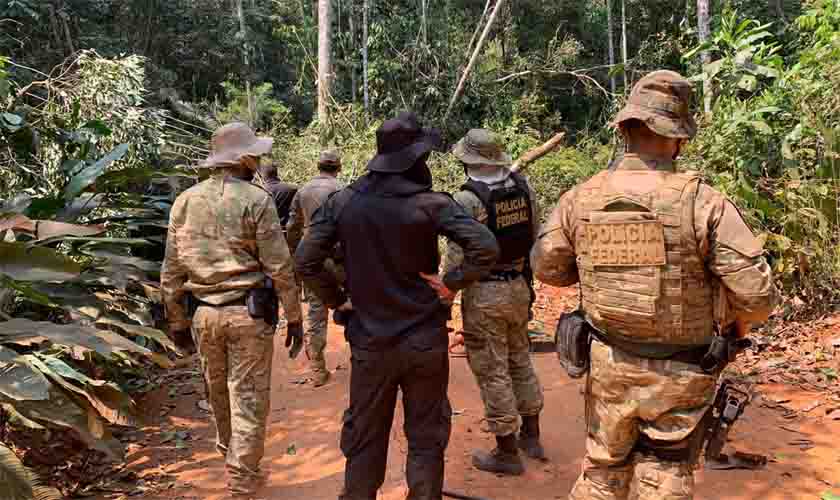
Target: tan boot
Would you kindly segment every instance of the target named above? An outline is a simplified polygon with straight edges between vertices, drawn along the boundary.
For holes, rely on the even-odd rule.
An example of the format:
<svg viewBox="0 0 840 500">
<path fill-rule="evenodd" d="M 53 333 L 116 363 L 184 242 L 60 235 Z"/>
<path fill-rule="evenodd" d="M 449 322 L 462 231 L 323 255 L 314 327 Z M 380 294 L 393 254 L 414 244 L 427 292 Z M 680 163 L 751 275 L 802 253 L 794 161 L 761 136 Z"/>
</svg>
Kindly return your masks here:
<svg viewBox="0 0 840 500">
<path fill-rule="evenodd" d="M 322 371 L 318 371 L 313 373 L 313 386 L 316 388 L 326 385 L 331 378 L 331 374 L 327 369 Z"/>
</svg>

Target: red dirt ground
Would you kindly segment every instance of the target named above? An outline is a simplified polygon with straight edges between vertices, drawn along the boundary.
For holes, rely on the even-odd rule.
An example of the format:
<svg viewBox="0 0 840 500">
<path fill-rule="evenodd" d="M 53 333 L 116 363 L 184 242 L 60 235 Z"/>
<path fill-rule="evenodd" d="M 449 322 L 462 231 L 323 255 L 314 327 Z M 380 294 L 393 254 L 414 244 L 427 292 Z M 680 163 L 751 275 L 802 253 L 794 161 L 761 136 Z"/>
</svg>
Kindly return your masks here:
<svg viewBox="0 0 840 500">
<path fill-rule="evenodd" d="M 766 469 L 758 471 L 699 471 L 697 499 L 703 500 L 776 500 L 819 499 L 828 491 L 840 496 L 840 402 L 835 391 L 809 392 L 790 384 L 759 385 L 758 396 L 736 427 L 728 449 L 763 454 L 771 460 Z M 446 488 L 494 500 L 565 499 L 576 477 L 584 450 L 583 402 L 579 382 L 567 378 L 552 354 L 534 354 L 534 360 L 546 394 L 546 407 L 542 418 L 544 442 L 550 461 L 543 463 L 528 460 L 526 474 L 518 478 L 502 478 L 474 470 L 469 462 L 472 449 L 492 447 L 492 436 L 482 430 L 482 406 L 473 377 L 464 358 L 452 358 L 450 397 L 454 411 L 452 440 L 447 452 Z M 344 460 L 338 447 L 341 417 L 348 401 L 349 353 L 340 329 L 329 329 L 328 366 L 335 371 L 333 381 L 320 390 L 298 383 L 306 376 L 305 357 L 290 362 L 279 337 L 275 358 L 272 405 L 264 466 L 270 473 L 269 482 L 259 499 L 336 499 L 342 485 Z M 214 432 L 209 414 L 198 407 L 204 388 L 194 367 L 168 376 L 169 381 L 146 400 L 146 405 L 160 422 L 143 430 L 142 442 L 130 445 L 127 469 L 141 479 L 139 489 L 126 493 L 148 499 L 219 500 L 226 498 L 223 460 L 213 451 Z M 404 476 L 406 444 L 402 429 L 402 416 L 399 410 L 393 429 L 387 477 L 379 498 L 390 500 L 405 498 Z M 575 292 L 543 289 L 536 309 L 545 329 L 552 329 L 558 312 L 576 301 Z M 187 440 L 172 439 L 173 431 L 186 431 Z"/>
</svg>

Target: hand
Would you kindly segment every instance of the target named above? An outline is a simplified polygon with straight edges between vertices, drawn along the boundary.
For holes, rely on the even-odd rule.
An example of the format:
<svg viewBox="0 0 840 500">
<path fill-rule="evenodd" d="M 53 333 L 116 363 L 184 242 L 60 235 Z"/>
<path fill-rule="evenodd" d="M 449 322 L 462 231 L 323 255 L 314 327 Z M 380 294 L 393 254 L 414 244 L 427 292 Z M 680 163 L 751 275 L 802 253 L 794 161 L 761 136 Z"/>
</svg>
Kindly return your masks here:
<svg viewBox="0 0 840 500">
<path fill-rule="evenodd" d="M 421 277 L 435 290 L 441 300 L 448 302 L 452 302 L 454 300 L 456 293 L 452 291 L 446 286 L 438 275 L 434 274 L 430 274 L 420 273 Z"/>
<path fill-rule="evenodd" d="M 353 311 L 353 306 L 351 300 L 348 299 L 346 302 L 337 308 L 337 311 L 344 312 L 342 313 Z"/>
<path fill-rule="evenodd" d="M 291 359 L 295 359 L 301 351 L 303 346 L 303 328 L 301 323 L 289 323 L 287 326 L 287 334 L 285 342 L 285 346 L 289 349 L 289 356 Z"/>
<path fill-rule="evenodd" d="M 449 347 L 450 351 L 454 348 L 465 344 L 464 336 L 460 333 L 456 333 L 452 338 L 451 342 Z"/>
</svg>

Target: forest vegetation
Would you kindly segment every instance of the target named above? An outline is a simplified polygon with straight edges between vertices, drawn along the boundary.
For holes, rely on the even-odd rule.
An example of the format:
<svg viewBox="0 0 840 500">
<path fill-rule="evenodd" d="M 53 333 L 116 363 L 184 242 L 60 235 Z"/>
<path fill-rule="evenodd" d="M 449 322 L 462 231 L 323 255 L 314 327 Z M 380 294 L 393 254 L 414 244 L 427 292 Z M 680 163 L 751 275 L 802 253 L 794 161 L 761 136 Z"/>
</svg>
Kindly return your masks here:
<svg viewBox="0 0 840 500">
<path fill-rule="evenodd" d="M 701 130 L 680 161 L 733 199 L 764 241 L 776 278 L 786 293 L 777 317 L 788 320 L 809 317 L 837 305 L 840 293 L 840 4 L 835 0 L 243 0 L 0 0 L 0 444 L 0 479 L 17 477 L 16 498 L 82 493 L 86 485 L 55 466 L 80 453 L 96 453 L 119 461 L 123 452 L 111 429 L 138 424 L 133 395 L 144 390 L 150 365 L 169 367 L 181 352 L 166 338 L 157 283 L 169 209 L 176 194 L 196 179 L 195 163 L 206 154 L 210 135 L 217 125 L 241 119 L 276 140 L 273 158 L 284 180 L 300 184 L 313 174 L 320 147 L 338 146 L 344 157 L 343 181 L 360 176 L 374 152 L 376 126 L 399 110 L 411 109 L 442 131 L 449 145 L 474 126 L 497 130 L 514 158 L 559 132 L 566 132 L 564 145 L 528 169 L 545 212 L 567 188 L 605 167 L 623 148 L 607 124 L 638 77 L 654 69 L 673 69 L 696 81 L 696 111 Z M 437 190 L 451 191 L 462 183 L 463 173 L 449 155 L 436 154 L 432 160 Z"/>
</svg>

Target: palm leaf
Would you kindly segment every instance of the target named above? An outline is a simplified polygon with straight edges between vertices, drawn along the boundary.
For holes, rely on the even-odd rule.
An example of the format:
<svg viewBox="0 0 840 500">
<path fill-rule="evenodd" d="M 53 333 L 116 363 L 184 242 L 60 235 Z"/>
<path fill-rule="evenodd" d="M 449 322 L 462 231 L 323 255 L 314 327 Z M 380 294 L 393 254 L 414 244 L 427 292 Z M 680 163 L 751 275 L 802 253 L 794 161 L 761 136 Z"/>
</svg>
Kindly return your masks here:
<svg viewBox="0 0 840 500">
<path fill-rule="evenodd" d="M 61 325 L 49 322 L 39 322 L 21 318 L 14 318 L 4 322 L 0 322 L 0 344 L 18 344 L 27 345 L 38 344 L 48 341 L 54 343 L 72 347 L 80 347 L 85 350 L 94 351 L 107 357 L 117 352 L 125 351 L 142 355 L 150 359 L 163 368 L 170 368 L 174 365 L 169 358 L 153 352 L 124 337 L 112 332 L 76 324 Z"/>
<path fill-rule="evenodd" d="M 21 243 L 0 242 L 0 274 L 4 274 L 17 281 L 63 281 L 70 280 L 78 276 L 81 270 L 78 264 L 49 248 L 34 248 Z"/>
<path fill-rule="evenodd" d="M 49 382 L 37 368 L 32 366 L 26 359 L 13 350 L 0 346 L 0 394 L 17 401 L 30 400 L 46 400 L 49 396 Z"/>
</svg>

